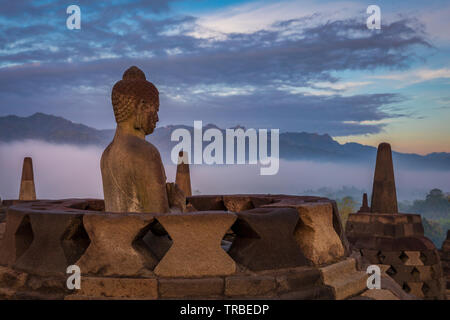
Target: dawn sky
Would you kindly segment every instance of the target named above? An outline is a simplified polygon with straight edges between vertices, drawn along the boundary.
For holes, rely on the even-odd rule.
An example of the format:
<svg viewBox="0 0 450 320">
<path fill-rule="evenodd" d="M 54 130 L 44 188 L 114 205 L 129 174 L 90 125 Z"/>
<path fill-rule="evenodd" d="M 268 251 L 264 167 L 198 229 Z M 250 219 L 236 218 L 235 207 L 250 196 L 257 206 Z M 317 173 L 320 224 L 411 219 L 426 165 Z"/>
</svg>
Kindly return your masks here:
<svg viewBox="0 0 450 320">
<path fill-rule="evenodd" d="M 110 99 L 111 88 L 121 77 L 124 70 L 132 65 L 139 66 L 159 89 L 161 102 L 159 126 L 170 124 L 192 124 L 195 119 L 229 128 L 238 124 L 250 128 L 278 128 L 282 131 L 299 131 L 328 133 L 342 143 L 351 141 L 374 145 L 382 141 L 390 142 L 395 150 L 414 153 L 450 152 L 450 3 L 446 1 L 243 1 L 239 0 L 217 1 L 208 0 L 172 1 L 159 0 L 71 1 L 18 1 L 0 6 L 0 116 L 12 114 L 26 117 L 36 112 L 50 113 L 97 128 L 113 128 L 115 124 Z M 69 30 L 66 26 L 66 9 L 71 3 L 81 7 L 81 30 Z M 366 9 L 371 3 L 381 7 L 381 30 L 368 30 Z"/>
</svg>

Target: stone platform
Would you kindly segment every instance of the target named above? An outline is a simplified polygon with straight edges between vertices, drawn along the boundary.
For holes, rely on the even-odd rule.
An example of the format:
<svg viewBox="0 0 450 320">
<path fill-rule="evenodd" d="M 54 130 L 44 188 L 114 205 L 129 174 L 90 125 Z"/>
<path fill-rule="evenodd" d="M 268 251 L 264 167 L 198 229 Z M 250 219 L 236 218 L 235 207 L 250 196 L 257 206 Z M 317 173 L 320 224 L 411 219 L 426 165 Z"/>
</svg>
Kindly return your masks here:
<svg viewBox="0 0 450 320">
<path fill-rule="evenodd" d="M 0 297 L 10 299 L 231 299 L 239 298 L 266 299 L 345 299 L 359 296 L 365 292 L 367 276 L 364 271 L 358 271 L 355 259 L 349 257 L 349 249 L 335 203 L 325 198 L 276 195 L 189 196 L 187 202 L 198 211 L 178 214 L 138 213 L 105 213 L 103 200 L 92 199 L 44 200 L 20 203 L 10 206 L 7 213 L 7 227 L 0 245 Z M 81 268 L 81 290 L 72 291 L 66 288 L 66 267 L 74 264 Z"/>
</svg>

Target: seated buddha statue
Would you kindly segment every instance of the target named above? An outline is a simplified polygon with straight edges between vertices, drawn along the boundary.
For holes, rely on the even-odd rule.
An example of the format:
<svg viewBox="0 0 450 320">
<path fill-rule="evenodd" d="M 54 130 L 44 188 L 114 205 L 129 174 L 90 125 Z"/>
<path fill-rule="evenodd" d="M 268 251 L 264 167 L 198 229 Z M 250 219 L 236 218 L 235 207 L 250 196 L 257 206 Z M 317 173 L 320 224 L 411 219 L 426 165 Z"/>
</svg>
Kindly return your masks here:
<svg viewBox="0 0 450 320">
<path fill-rule="evenodd" d="M 101 160 L 101 169 L 106 212 L 153 212 L 164 213 L 184 210 L 186 206 L 185 196 L 176 184 L 166 184 L 166 175 L 159 151 L 154 145 L 147 141 L 145 137 L 153 132 L 158 121 L 159 101 L 159 93 L 157 89 L 151 82 L 147 81 L 144 72 L 134 66 L 126 70 L 122 79 L 115 84 L 112 90 L 112 103 L 117 126 L 114 139 L 104 151 Z"/>
</svg>

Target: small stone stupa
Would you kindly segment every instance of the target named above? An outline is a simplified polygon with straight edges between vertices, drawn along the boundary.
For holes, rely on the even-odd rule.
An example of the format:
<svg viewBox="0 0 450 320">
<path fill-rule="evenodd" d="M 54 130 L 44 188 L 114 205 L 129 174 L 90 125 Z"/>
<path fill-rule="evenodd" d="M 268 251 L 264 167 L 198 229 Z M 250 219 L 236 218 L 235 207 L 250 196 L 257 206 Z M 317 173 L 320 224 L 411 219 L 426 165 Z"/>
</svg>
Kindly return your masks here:
<svg viewBox="0 0 450 320">
<path fill-rule="evenodd" d="M 368 265 L 376 264 L 398 283 L 406 292 L 419 298 L 432 299 L 445 299 L 445 293 L 443 273 L 438 251 L 432 242 L 424 236 L 424 230 L 420 215 L 398 213 L 398 209 L 391 148 L 388 143 L 381 143 L 378 148 L 377 158 L 375 170 L 370 211 L 368 210 L 366 200 L 358 213 L 350 214 L 346 225 L 346 233 L 353 250 L 361 253 L 363 262 Z"/>
<path fill-rule="evenodd" d="M 392 157 L 391 146 L 387 143 L 381 143 L 378 148 L 375 171 L 373 183 L 371 206 L 370 212 L 374 213 L 398 213 L 398 207 L 397 202 L 395 181 Z"/>
<path fill-rule="evenodd" d="M 369 212 L 370 212 L 370 207 L 368 205 L 368 200 L 367 193 L 364 193 L 363 196 L 362 206 L 360 208 L 358 212 L 358 213 Z"/>
<path fill-rule="evenodd" d="M 176 181 L 175 182 L 178 186 L 184 193 L 186 197 L 188 197 L 192 196 L 191 186 L 190 171 L 188 157 L 188 153 L 185 151 L 180 151 L 179 155 L 179 159 L 177 167 L 176 177 Z"/>
<path fill-rule="evenodd" d="M 32 200 L 36 200 L 36 195 L 34 179 L 33 166 L 31 157 L 24 158 L 22 173 L 20 189 L 19 196 L 19 200 L 24 200 L 28 201 Z"/>
</svg>

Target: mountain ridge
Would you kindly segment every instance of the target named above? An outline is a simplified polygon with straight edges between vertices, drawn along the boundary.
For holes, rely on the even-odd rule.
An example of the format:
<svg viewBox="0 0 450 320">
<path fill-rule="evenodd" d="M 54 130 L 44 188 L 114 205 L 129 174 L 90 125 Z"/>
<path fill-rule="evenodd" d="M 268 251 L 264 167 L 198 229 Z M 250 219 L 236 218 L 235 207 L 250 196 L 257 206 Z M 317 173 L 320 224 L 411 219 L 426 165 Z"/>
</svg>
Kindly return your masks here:
<svg viewBox="0 0 450 320">
<path fill-rule="evenodd" d="M 114 129 L 96 129 L 79 123 L 75 123 L 62 117 L 40 113 L 36 113 L 28 117 L 22 117 L 11 115 L 0 117 L 0 142 L 11 142 L 27 140 L 40 140 L 57 144 L 94 145 L 105 147 L 110 143 L 114 135 Z M 343 162 L 356 163 L 369 161 L 374 164 L 377 148 L 353 142 L 341 144 L 333 139 L 329 134 L 320 134 L 304 132 L 280 132 L 280 159 L 291 160 L 306 160 L 332 162 Z M 402 153 L 393 151 L 393 157 L 398 165 L 423 169 L 450 170 L 450 153 L 440 152 L 435 152 L 425 155 L 410 153 Z M 163 127 L 157 127 L 148 140 L 157 146 L 163 159 L 170 159 L 170 151 L 178 142 L 170 141 L 171 132 L 177 128 L 184 128 L 193 133 L 193 127 L 185 125 L 167 125 Z M 203 127 L 203 131 L 209 128 L 217 128 L 223 132 L 226 131 L 210 123 Z M 268 147 L 270 151 L 270 134 L 268 134 Z M 203 147 L 210 143 L 204 142 Z M 236 127 L 244 128 L 238 124 Z"/>
</svg>

